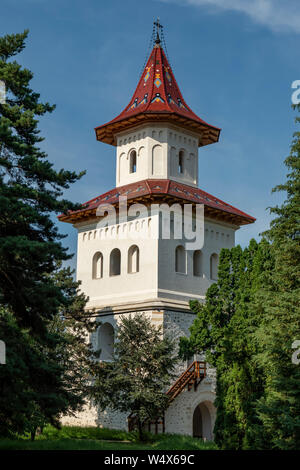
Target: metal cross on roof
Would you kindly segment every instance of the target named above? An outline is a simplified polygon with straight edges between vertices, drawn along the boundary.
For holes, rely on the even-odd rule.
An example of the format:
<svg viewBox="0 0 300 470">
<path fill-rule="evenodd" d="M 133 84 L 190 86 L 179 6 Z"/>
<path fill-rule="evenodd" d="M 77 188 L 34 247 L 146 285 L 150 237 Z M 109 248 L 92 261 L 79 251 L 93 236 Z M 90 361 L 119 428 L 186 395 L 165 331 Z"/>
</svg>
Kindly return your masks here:
<svg viewBox="0 0 300 470">
<path fill-rule="evenodd" d="M 156 34 L 155 44 L 156 42 L 156 44 L 160 44 L 161 40 L 160 39 L 160 29 L 162 32 L 163 27 L 160 23 L 160 21 L 158 17 L 157 20 L 153 23 L 156 31 L 155 30 Z"/>
</svg>

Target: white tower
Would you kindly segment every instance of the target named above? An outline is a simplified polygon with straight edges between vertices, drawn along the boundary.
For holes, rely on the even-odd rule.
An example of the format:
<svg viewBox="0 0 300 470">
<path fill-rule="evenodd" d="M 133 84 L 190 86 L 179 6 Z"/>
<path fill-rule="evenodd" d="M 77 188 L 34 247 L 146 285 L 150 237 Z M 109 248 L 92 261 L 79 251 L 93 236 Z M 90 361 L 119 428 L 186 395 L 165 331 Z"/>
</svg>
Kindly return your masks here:
<svg viewBox="0 0 300 470">
<path fill-rule="evenodd" d="M 188 335 L 194 316 L 188 307 L 191 299 L 203 301 L 207 288 L 216 281 L 219 251 L 224 247 L 231 248 L 235 243 L 235 231 L 243 224 L 253 223 L 255 219 L 198 188 L 198 148 L 218 141 L 221 130 L 208 124 L 192 112 L 184 100 L 160 42 L 158 24 L 156 42 L 130 103 L 121 114 L 111 121 L 95 129 L 98 140 L 116 147 L 116 188 L 84 204 L 82 210 L 60 217 L 62 221 L 71 223 L 78 231 L 77 278 L 82 281 L 82 289 L 89 298 L 88 309 L 96 309 L 101 326 L 94 340 L 96 346 L 102 349 L 101 360 L 110 360 L 113 348 L 114 330 L 121 315 L 140 312 L 151 317 L 154 324 L 163 324 L 163 330 L 177 337 Z M 184 386 L 168 408 L 164 425 L 166 432 L 200 435 L 211 439 L 214 417 L 214 388 L 213 371 L 208 371 L 207 377 L 191 390 Z M 183 204 L 204 205 L 204 245 L 199 249 L 186 250 L 186 237 L 175 238 L 178 221 L 176 214 L 171 211 L 170 238 L 165 240 L 162 235 L 163 216 L 174 203 L 179 211 Z M 115 428 L 127 428 L 127 416 L 117 413 L 98 414 L 94 409 L 88 409 L 75 423 L 94 424 Z M 126 221 L 109 219 L 107 226 L 98 227 L 102 219 L 97 211 L 102 204 L 111 204 L 119 215 L 119 196 L 126 196 L 129 216 Z M 150 212 L 151 204 L 165 204 L 163 209 Z M 189 366 L 186 362 L 178 369 L 178 376 Z M 133 210 L 133 204 L 140 204 L 140 211 Z M 138 236 L 142 233 L 158 236 Z"/>
</svg>

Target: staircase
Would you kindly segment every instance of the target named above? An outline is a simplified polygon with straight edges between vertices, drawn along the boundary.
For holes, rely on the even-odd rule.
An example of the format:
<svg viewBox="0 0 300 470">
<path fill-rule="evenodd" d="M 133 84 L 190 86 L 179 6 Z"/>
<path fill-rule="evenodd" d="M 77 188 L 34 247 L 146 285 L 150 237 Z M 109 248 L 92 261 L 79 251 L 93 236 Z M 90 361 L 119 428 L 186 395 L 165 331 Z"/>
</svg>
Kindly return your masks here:
<svg viewBox="0 0 300 470">
<path fill-rule="evenodd" d="M 167 394 L 169 397 L 170 403 L 179 395 L 187 385 L 189 391 L 190 390 L 194 384 L 194 390 L 196 390 L 198 386 L 203 379 L 206 375 L 206 362 L 194 361 L 190 365 L 170 388 L 167 392 Z"/>
<path fill-rule="evenodd" d="M 189 391 L 194 385 L 194 390 L 196 390 L 201 381 L 206 377 L 206 362 L 194 361 L 189 366 L 183 373 L 175 382 L 166 393 L 169 398 L 169 404 L 184 390 L 186 386 Z M 165 432 L 165 427 L 164 416 L 153 421 L 148 421 L 144 423 L 144 427 L 148 427 L 149 433 L 151 429 L 151 425 L 155 425 L 155 433 L 158 434 L 158 425 L 162 425 L 162 432 Z M 137 424 L 136 418 L 132 413 L 128 418 L 128 430 L 133 431 Z"/>
</svg>

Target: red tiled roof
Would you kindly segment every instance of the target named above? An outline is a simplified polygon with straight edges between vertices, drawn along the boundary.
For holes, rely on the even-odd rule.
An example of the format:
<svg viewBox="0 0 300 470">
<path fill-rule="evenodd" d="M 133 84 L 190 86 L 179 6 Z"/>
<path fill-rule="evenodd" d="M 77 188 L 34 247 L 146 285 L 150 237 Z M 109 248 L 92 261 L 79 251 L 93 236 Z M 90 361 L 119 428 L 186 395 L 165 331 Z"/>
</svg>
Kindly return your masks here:
<svg viewBox="0 0 300 470">
<path fill-rule="evenodd" d="M 199 146 L 218 141 L 220 129 L 207 123 L 193 112 L 184 100 L 162 47 L 159 44 L 154 46 L 142 75 L 135 91 L 127 107 L 113 120 L 105 124 L 95 128 L 97 139 L 101 141 L 115 145 L 114 134 L 131 126 L 136 125 L 150 119 L 163 121 L 167 118 L 169 122 L 173 122 L 188 128 L 199 135 Z"/>
<path fill-rule="evenodd" d="M 79 217 L 82 218 L 96 212 L 97 207 L 101 204 L 117 204 L 119 196 L 127 196 L 127 200 L 133 200 L 141 197 L 145 197 L 155 195 L 171 196 L 176 199 L 180 199 L 192 203 L 204 204 L 205 208 L 209 208 L 220 213 L 230 214 L 237 217 L 240 225 L 245 224 L 253 223 L 256 219 L 234 207 L 202 190 L 198 188 L 193 187 L 167 179 L 161 180 L 148 179 L 115 188 L 83 204 L 83 208 L 77 211 L 72 212 L 67 215 L 60 215 L 59 220 L 67 222 L 71 222 Z"/>
</svg>

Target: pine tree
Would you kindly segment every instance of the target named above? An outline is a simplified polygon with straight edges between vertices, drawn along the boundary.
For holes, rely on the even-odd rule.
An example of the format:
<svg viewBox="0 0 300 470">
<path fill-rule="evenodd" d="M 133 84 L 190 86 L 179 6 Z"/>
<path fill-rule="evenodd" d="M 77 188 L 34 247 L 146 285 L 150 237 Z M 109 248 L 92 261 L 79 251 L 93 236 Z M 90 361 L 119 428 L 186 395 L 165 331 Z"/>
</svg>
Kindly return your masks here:
<svg viewBox="0 0 300 470">
<path fill-rule="evenodd" d="M 276 206 L 270 210 L 275 216 L 271 223 L 270 229 L 264 234 L 271 243 L 274 266 L 273 270 L 265 272 L 263 288 L 258 291 L 256 298 L 256 307 L 259 311 L 262 319 L 260 328 L 254 334 L 259 352 L 257 359 L 264 371 L 266 378 L 266 387 L 264 395 L 258 402 L 257 411 L 263 423 L 263 427 L 257 442 L 259 446 L 283 449 L 300 449 L 300 366 L 292 362 L 293 342 L 300 339 L 300 167 L 300 132 L 295 132 L 290 155 L 285 159 L 285 164 L 288 169 L 287 179 L 285 183 L 277 186 L 272 191 L 286 191 L 286 199 L 280 207 Z M 296 117 L 296 122 L 300 123 L 300 118 Z"/>
<path fill-rule="evenodd" d="M 78 208 L 76 204 L 62 198 L 63 191 L 83 175 L 63 170 L 56 171 L 40 147 L 42 140 L 38 128 L 38 118 L 54 110 L 54 106 L 40 101 L 40 96 L 29 87 L 33 75 L 31 71 L 21 66 L 12 58 L 24 49 L 28 31 L 21 34 L 9 35 L 0 38 L 0 80 L 6 84 L 6 101 L 0 103 L 0 317 L 0 338 L 6 342 L 7 363 L 0 367 L 0 434 L 27 431 L 34 435 L 37 427 L 49 422 L 58 426 L 61 414 L 76 412 L 82 405 L 85 397 L 91 352 L 86 340 L 92 327 L 84 313 L 86 298 L 78 292 L 78 283 L 74 282 L 72 273 L 67 269 L 61 269 L 61 263 L 71 258 L 61 243 L 62 236 L 56 228 L 54 215 Z"/>
<path fill-rule="evenodd" d="M 120 320 L 117 331 L 113 361 L 99 364 L 95 364 L 95 381 L 91 391 L 93 398 L 102 410 L 109 409 L 133 414 L 136 418 L 140 441 L 144 439 L 143 426 L 146 421 L 155 419 L 163 414 L 168 405 L 169 399 L 165 392 L 174 376 L 173 372 L 176 364 L 173 341 L 166 337 L 162 339 L 162 330 L 152 325 L 149 319 L 142 314 L 138 315 L 125 317 Z"/>
<path fill-rule="evenodd" d="M 0 78 L 6 85 L 6 102 L 0 103 L 0 279 L 0 303 L 8 307 L 22 327 L 30 328 L 33 334 L 42 335 L 45 330 L 45 321 L 51 319 L 57 312 L 59 306 L 65 302 L 63 293 L 49 275 L 54 271 L 58 262 L 66 260 L 70 257 L 60 241 L 61 237 L 53 220 L 53 215 L 79 207 L 62 198 L 63 191 L 83 175 L 63 170 L 56 171 L 39 146 L 43 139 L 39 134 L 38 125 L 38 117 L 54 110 L 54 106 L 39 101 L 39 94 L 30 89 L 30 82 L 33 76 L 32 72 L 20 66 L 12 57 L 24 50 L 28 30 L 21 34 L 9 35 L 0 38 Z"/>
</svg>

